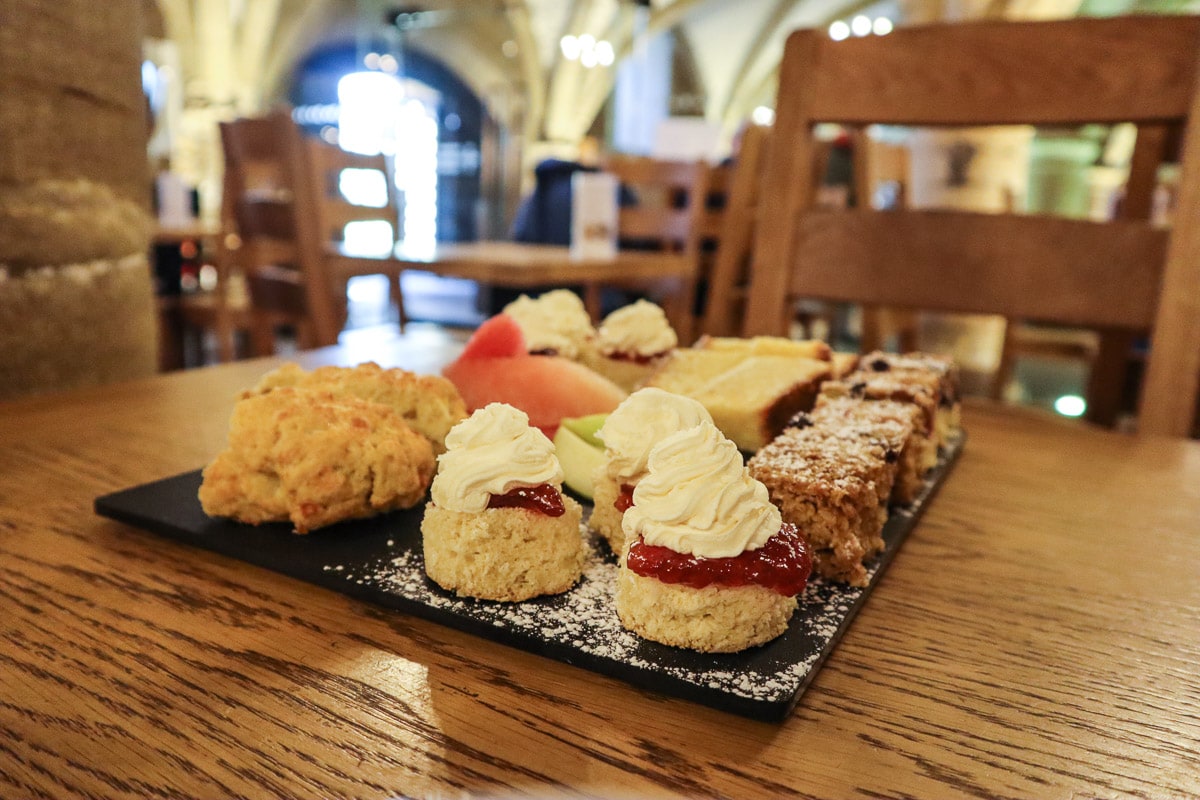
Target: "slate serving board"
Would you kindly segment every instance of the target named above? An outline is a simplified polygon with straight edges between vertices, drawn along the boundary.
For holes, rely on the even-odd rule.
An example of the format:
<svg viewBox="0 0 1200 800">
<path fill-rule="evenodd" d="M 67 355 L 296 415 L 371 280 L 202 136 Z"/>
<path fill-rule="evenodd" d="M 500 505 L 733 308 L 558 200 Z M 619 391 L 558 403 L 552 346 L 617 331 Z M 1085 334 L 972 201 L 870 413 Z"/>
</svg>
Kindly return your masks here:
<svg viewBox="0 0 1200 800">
<path fill-rule="evenodd" d="M 95 513 L 178 541 L 229 556 L 387 608 L 394 609 L 621 680 L 639 687 L 766 722 L 786 719 L 955 462 L 964 445 L 961 435 L 943 454 L 913 507 L 893 511 L 884 529 L 885 550 L 870 566 L 870 582 L 866 588 L 853 588 L 814 578 L 800 598 L 800 606 L 784 635 L 765 645 L 735 654 L 700 654 L 643 640 L 621 627 L 611 604 L 618 567 L 606 545 L 593 538 L 583 580 L 566 594 L 512 604 L 457 598 L 425 578 L 419 526 L 424 507 L 341 524 L 298 537 L 287 524 L 252 526 L 206 517 L 196 496 L 202 477 L 197 470 L 96 498 Z"/>
</svg>

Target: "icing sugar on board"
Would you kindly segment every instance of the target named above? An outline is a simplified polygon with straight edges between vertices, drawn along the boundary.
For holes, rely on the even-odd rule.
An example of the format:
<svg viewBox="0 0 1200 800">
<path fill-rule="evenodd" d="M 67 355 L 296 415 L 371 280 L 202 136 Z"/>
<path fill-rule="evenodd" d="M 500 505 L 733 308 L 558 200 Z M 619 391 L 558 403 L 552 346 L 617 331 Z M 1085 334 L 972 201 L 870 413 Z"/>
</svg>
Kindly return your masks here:
<svg viewBox="0 0 1200 800">
<path fill-rule="evenodd" d="M 206 516 L 196 498 L 202 475 L 195 471 L 105 495 L 95 500 L 96 513 L 188 544 L 254 564 L 383 607 L 407 613 L 631 683 L 642 688 L 683 698 L 741 716 L 777 722 L 787 717 L 869 593 L 961 452 L 963 440 L 960 436 L 938 462 L 917 502 L 910 509 L 894 510 L 883 531 L 886 549 L 870 566 L 868 587 L 860 589 L 812 579 L 785 634 L 768 644 L 735 654 L 702 654 L 648 642 L 621 628 L 612 601 L 618 567 L 605 545 L 593 537 L 583 579 L 566 594 L 516 603 L 501 603 L 460 598 L 439 588 L 425 577 L 419 528 L 424 506 L 371 519 L 343 523 L 299 537 L 285 524 L 250 526 Z"/>
</svg>

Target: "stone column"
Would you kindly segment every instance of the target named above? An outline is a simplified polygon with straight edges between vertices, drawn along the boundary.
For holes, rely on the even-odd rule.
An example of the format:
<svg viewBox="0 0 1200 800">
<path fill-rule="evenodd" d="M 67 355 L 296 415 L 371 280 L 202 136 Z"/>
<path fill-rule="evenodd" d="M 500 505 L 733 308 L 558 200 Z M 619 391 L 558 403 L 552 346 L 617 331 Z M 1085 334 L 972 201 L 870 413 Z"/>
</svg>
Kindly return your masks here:
<svg viewBox="0 0 1200 800">
<path fill-rule="evenodd" d="M 150 179 L 146 148 L 148 135 L 147 108 L 141 88 L 141 44 L 140 3 L 136 0 L 108 0 L 101 9 L 87 0 L 15 0 L 0 7 L 0 138 L 5 144 L 0 150 L 0 398 L 119 380 L 153 373 L 157 365 L 157 324 L 149 252 L 153 227 L 149 211 Z"/>
</svg>

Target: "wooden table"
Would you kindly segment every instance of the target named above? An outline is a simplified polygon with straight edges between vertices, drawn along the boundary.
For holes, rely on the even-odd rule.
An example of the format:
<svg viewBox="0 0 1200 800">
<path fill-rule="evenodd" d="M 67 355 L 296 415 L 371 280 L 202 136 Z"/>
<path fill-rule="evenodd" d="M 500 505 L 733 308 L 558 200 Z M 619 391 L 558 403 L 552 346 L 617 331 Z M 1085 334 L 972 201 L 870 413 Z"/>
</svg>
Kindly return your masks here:
<svg viewBox="0 0 1200 800">
<path fill-rule="evenodd" d="M 544 286 L 585 285 L 585 304 L 594 321 L 600 320 L 600 288 L 606 285 L 643 286 L 653 282 L 665 287 L 658 299 L 681 340 L 690 342 L 697 266 L 694 256 L 671 252 L 619 249 L 613 259 L 583 259 L 572 257 L 570 247 L 501 241 L 480 241 L 464 243 L 445 243 L 428 250 L 397 249 L 397 257 L 404 267 L 429 271 L 445 276 L 463 278 L 513 289 L 530 289 Z"/>
<path fill-rule="evenodd" d="M 962 458 L 787 722 L 760 723 L 635 689 L 592 673 L 393 612 L 97 517 L 91 506 L 96 495 L 196 468 L 221 448 L 234 395 L 274 363 L 254 360 L 0 406 L 0 735 L 0 796 L 277 797 L 653 796 L 1190 797 L 1200 796 L 1200 443 L 1132 438 L 984 405 L 967 408 L 968 441 Z M 401 339 L 377 358 L 432 370 L 453 352 L 435 342 Z M 306 364 L 356 361 L 364 355 L 331 348 L 304 356 Z"/>
</svg>

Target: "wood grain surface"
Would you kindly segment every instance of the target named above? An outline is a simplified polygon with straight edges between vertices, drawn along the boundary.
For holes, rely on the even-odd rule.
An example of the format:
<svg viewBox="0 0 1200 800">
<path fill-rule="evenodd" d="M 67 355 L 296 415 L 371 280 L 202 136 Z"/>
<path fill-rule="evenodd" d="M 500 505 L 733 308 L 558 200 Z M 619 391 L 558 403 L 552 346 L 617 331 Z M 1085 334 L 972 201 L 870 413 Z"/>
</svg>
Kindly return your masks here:
<svg viewBox="0 0 1200 800">
<path fill-rule="evenodd" d="M 464 797 L 468 796 L 1161 797 L 1200 796 L 1200 582 L 1200 444 L 1111 434 L 992 406 L 968 407 L 966 453 L 790 719 L 782 724 L 759 723 L 643 692 L 586 671 L 365 604 L 237 561 L 182 546 L 92 514 L 96 495 L 195 468 L 221 448 L 234 395 L 272 365 L 253 361 L 0 406 L 0 797 Z M 378 360 L 431 369 L 449 351 L 397 341 Z M 360 361 L 361 352 L 328 349 L 304 357 L 308 364 Z"/>
</svg>

